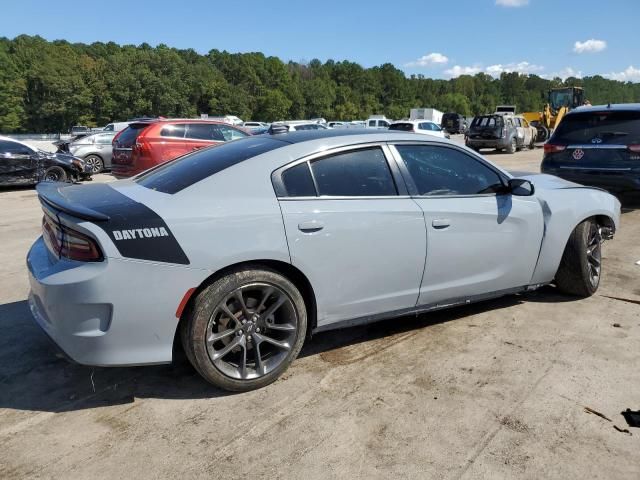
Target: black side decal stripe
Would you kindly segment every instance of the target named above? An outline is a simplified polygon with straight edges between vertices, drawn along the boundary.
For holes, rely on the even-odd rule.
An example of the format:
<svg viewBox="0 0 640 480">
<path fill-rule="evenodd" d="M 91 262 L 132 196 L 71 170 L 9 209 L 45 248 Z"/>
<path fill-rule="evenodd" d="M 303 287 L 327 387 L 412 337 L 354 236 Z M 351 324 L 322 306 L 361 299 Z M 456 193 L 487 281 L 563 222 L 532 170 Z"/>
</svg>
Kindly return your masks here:
<svg viewBox="0 0 640 480">
<path fill-rule="evenodd" d="M 153 261 L 187 265 L 191 263 L 166 223 L 157 213 L 142 203 L 137 202 L 116 190 L 107 184 L 92 184 L 71 186 L 59 188 L 58 193 L 63 196 L 68 205 L 75 205 L 101 214 L 107 219 L 103 220 L 93 219 L 93 223 L 105 231 L 123 257 Z M 73 209 L 66 209 L 67 213 L 74 215 Z"/>
</svg>

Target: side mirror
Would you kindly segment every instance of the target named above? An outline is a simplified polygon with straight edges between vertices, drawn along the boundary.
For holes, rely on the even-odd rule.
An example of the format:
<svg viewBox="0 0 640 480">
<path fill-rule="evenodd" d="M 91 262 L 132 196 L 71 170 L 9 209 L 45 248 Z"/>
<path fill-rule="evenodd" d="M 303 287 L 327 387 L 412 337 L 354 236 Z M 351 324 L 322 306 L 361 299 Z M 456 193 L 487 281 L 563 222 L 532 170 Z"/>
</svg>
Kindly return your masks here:
<svg viewBox="0 0 640 480">
<path fill-rule="evenodd" d="M 533 184 L 529 180 L 521 179 L 511 179 L 508 183 L 509 189 L 511 194 L 517 196 L 531 196 L 535 193 L 535 189 Z"/>
</svg>

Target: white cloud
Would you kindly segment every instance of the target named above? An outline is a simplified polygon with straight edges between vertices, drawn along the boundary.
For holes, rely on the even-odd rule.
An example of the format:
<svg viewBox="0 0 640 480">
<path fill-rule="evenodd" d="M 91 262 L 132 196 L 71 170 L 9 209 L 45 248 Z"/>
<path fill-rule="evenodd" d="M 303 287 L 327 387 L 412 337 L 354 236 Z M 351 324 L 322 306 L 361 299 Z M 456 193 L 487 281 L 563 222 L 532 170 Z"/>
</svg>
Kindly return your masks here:
<svg viewBox="0 0 640 480">
<path fill-rule="evenodd" d="M 640 69 L 634 68 L 633 66 L 629 66 L 628 68 L 621 72 L 613 72 L 603 76 L 610 79 L 626 82 L 640 83 Z"/>
<path fill-rule="evenodd" d="M 528 5 L 529 1 L 530 0 L 496 0 L 495 4 L 499 6 L 508 7 L 522 7 Z"/>
<path fill-rule="evenodd" d="M 578 54 L 589 53 L 595 53 L 600 52 L 606 49 L 607 45 L 606 41 L 593 39 L 590 39 L 583 42 L 577 41 L 575 42 L 573 51 Z"/>
<path fill-rule="evenodd" d="M 426 67 L 438 64 L 444 64 L 448 63 L 449 59 L 444 55 L 440 53 L 435 52 L 423 56 L 414 61 L 406 63 L 404 66 L 407 67 Z"/>
<path fill-rule="evenodd" d="M 548 79 L 552 79 L 557 77 L 565 80 L 570 77 L 579 78 L 583 78 L 583 72 L 579 70 L 575 70 L 571 67 L 566 67 L 559 71 L 548 74 L 542 75 L 542 77 Z"/>
<path fill-rule="evenodd" d="M 500 64 L 491 65 L 486 68 L 485 72 L 493 76 L 500 76 L 501 73 L 506 72 L 516 72 L 524 74 L 528 74 L 540 72 L 544 70 L 544 67 L 537 65 L 524 61 L 518 63 Z"/>
<path fill-rule="evenodd" d="M 456 65 L 451 68 L 444 71 L 444 74 L 448 76 L 453 78 L 458 77 L 462 75 L 474 75 L 478 73 L 482 70 L 480 67 L 474 66 L 462 66 Z"/>
</svg>

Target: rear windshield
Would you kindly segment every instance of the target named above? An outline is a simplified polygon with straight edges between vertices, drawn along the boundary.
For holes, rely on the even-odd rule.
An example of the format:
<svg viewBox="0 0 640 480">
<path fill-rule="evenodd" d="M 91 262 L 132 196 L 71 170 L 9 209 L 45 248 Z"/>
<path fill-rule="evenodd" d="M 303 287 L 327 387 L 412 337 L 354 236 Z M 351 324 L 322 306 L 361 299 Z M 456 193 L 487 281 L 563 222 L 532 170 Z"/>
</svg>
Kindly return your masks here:
<svg viewBox="0 0 640 480">
<path fill-rule="evenodd" d="M 126 148 L 131 148 L 142 131 L 150 125 L 149 123 L 141 123 L 139 124 L 131 124 L 124 130 L 122 132 L 117 139 L 117 147 Z"/>
<path fill-rule="evenodd" d="M 482 116 L 478 117 L 475 117 L 472 123 L 472 128 L 501 127 L 503 126 L 503 118 L 500 116 Z"/>
<path fill-rule="evenodd" d="M 640 143 L 640 111 L 604 111 L 602 112 L 593 112 L 575 113 L 568 115 L 563 119 L 553 135 L 553 141 L 570 144 L 600 143 L 609 144 L 635 144 Z"/>
<path fill-rule="evenodd" d="M 396 124 L 392 124 L 389 128 L 389 130 L 404 131 L 413 131 L 414 127 L 414 125 L 410 123 L 398 123 Z"/>
<path fill-rule="evenodd" d="M 248 159 L 286 145 L 286 143 L 272 138 L 255 136 L 226 143 L 220 145 L 197 151 L 164 164 L 138 176 L 135 182 L 147 188 L 169 194 L 174 194 L 202 180 L 229 167 Z"/>
</svg>

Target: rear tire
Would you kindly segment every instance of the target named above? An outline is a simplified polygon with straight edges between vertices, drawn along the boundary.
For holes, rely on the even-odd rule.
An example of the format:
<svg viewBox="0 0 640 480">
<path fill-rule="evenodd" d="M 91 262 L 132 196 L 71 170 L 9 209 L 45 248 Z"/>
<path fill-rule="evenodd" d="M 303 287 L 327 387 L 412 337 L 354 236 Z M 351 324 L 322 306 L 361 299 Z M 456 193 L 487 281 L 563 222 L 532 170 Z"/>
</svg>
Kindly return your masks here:
<svg viewBox="0 0 640 480">
<path fill-rule="evenodd" d="M 102 159 L 96 155 L 89 155 L 84 158 L 86 166 L 90 167 L 91 173 L 96 174 L 102 172 L 104 168 L 104 164 Z"/>
<path fill-rule="evenodd" d="M 509 145 L 506 150 L 508 154 L 514 154 L 517 150 L 517 140 L 514 136 L 510 141 Z"/>
<path fill-rule="evenodd" d="M 599 228 L 596 222 L 590 219 L 584 221 L 576 227 L 569 238 L 555 278 L 556 285 L 560 291 L 566 294 L 582 297 L 588 297 L 594 294 L 597 290 L 600 282 L 602 261 L 601 254 L 601 245 L 602 239 Z"/>
<path fill-rule="evenodd" d="M 195 368 L 207 381 L 220 388 L 231 391 L 247 391 L 263 387 L 275 381 L 289 366 L 298 355 L 304 342 L 307 325 L 307 315 L 304 300 L 297 288 L 287 279 L 277 272 L 261 267 L 249 268 L 230 273 L 203 289 L 196 297 L 192 308 L 182 323 L 181 334 L 182 345 L 188 358 Z"/>
</svg>

